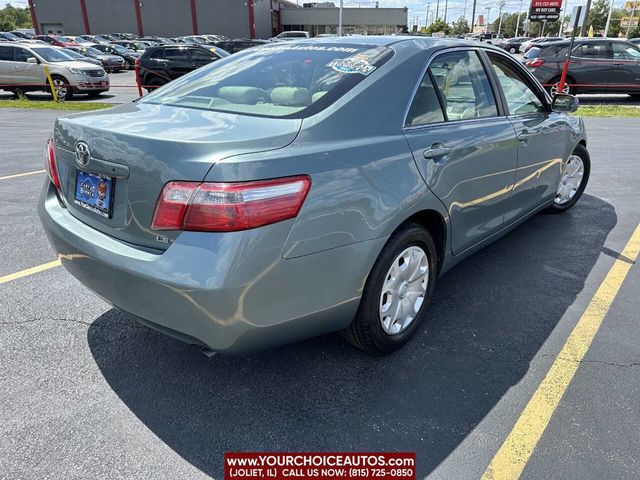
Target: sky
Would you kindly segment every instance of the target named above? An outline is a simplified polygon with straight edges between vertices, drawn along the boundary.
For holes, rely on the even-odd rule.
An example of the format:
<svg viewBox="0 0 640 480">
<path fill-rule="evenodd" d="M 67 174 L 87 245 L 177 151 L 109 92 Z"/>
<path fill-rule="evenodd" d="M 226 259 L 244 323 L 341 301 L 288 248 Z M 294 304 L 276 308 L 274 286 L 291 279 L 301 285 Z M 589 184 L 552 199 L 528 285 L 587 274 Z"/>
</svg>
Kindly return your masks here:
<svg viewBox="0 0 640 480">
<path fill-rule="evenodd" d="M 379 7 L 408 7 L 408 21 L 411 26 L 417 16 L 419 25 L 424 27 L 428 3 L 430 12 L 435 13 L 437 0 L 379 0 Z M 473 0 L 448 0 L 447 21 L 450 23 L 456 20 L 466 12 L 466 17 L 470 23 Z M 490 23 L 497 18 L 499 10 L 499 0 L 477 0 L 476 16 L 480 14 L 487 15 L 486 7 L 491 7 L 489 18 Z M 502 12 L 513 13 L 518 12 L 521 4 L 524 12 L 528 8 L 529 0 L 506 0 Z M 375 0 L 344 0 L 344 5 L 350 7 L 375 7 Z M 567 15 L 574 5 L 586 4 L 586 0 L 568 0 Z M 27 6 L 27 0 L 9 0 L 15 6 Z M 440 0 L 440 17 L 444 19 L 444 9 L 446 0 Z M 615 7 L 622 7 L 625 0 L 614 0 Z M 329 0 L 338 5 L 340 0 Z M 313 1 L 311 0 L 299 0 L 300 5 L 305 1 Z M 313 0 L 317 1 L 327 1 L 325 0 Z"/>
</svg>

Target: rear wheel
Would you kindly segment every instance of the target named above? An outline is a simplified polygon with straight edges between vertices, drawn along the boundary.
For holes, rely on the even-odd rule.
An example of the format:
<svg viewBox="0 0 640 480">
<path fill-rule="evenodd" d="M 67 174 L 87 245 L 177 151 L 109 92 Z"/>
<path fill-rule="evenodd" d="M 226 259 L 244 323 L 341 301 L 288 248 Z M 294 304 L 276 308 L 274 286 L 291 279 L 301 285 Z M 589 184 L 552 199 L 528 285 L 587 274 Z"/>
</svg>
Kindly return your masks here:
<svg viewBox="0 0 640 480">
<path fill-rule="evenodd" d="M 515 54 L 516 52 L 516 48 L 514 47 L 510 47 L 508 51 L 510 52 L 508 53 Z"/>
<path fill-rule="evenodd" d="M 73 90 L 66 79 L 64 77 L 57 75 L 52 75 L 51 77 L 56 95 L 60 98 L 66 100 L 70 100 L 73 96 Z"/>
<path fill-rule="evenodd" d="M 154 77 L 145 82 L 144 82 L 146 90 L 150 93 L 164 84 L 165 82 L 161 79 L 157 77 Z"/>
<path fill-rule="evenodd" d="M 562 90 L 560 90 L 560 83 L 561 77 L 555 77 L 549 81 L 550 86 L 546 87 L 552 97 L 560 93 L 575 95 L 576 91 L 576 87 L 571 85 L 576 82 L 570 77 L 567 77 L 564 85 Z"/>
<path fill-rule="evenodd" d="M 582 145 L 578 145 L 565 163 L 557 191 L 553 204 L 549 207 L 548 212 L 553 213 L 560 213 L 565 211 L 575 205 L 583 193 L 587 185 L 590 173 L 590 157 L 586 148 Z"/>
<path fill-rule="evenodd" d="M 412 336 L 425 316 L 433 293 L 437 271 L 435 243 L 427 230 L 419 224 L 409 223 L 399 228 L 391 237 L 378 257 L 366 282 L 359 308 L 351 325 L 341 333 L 349 342 L 366 351 L 377 354 L 389 353 L 402 347 Z"/>
</svg>

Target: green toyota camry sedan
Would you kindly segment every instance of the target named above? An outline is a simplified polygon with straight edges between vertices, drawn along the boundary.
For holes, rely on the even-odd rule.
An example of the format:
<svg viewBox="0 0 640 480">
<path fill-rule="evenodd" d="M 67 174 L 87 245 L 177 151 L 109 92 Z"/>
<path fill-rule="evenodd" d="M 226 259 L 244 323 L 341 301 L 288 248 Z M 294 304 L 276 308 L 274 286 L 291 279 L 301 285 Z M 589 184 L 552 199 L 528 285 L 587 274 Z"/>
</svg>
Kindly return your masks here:
<svg viewBox="0 0 640 480">
<path fill-rule="evenodd" d="M 82 283 L 129 316 L 150 327 L 215 352 L 248 352 L 338 330 L 357 347 L 376 353 L 392 352 L 407 342 L 429 318 L 429 304 L 439 277 L 461 260 L 501 236 L 540 211 L 564 212 L 578 201 L 588 181 L 591 166 L 582 119 L 566 114 L 578 108 L 575 98 L 564 94 L 551 99 L 527 69 L 501 50 L 488 45 L 450 39 L 376 36 L 327 38 L 268 44 L 227 57 L 174 81 L 135 102 L 109 109 L 59 118 L 44 151 L 48 174 L 38 208 L 47 234 L 67 270 Z"/>
</svg>

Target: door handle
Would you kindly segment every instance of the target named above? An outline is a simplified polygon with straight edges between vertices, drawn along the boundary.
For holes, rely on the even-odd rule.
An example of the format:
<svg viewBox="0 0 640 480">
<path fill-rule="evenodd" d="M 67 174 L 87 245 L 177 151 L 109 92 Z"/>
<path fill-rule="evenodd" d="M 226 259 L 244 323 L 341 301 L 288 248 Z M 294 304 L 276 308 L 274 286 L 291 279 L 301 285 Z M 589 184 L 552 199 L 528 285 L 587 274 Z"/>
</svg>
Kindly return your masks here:
<svg viewBox="0 0 640 480">
<path fill-rule="evenodd" d="M 423 151 L 423 155 L 425 159 L 433 159 L 445 156 L 450 154 L 452 150 L 441 143 L 435 143 L 429 148 Z"/>
<path fill-rule="evenodd" d="M 613 66 L 622 66 L 625 64 L 621 63 L 613 63 Z"/>
<path fill-rule="evenodd" d="M 526 141 L 532 137 L 534 135 L 526 130 L 523 130 L 517 137 L 518 140 L 521 141 Z"/>
</svg>

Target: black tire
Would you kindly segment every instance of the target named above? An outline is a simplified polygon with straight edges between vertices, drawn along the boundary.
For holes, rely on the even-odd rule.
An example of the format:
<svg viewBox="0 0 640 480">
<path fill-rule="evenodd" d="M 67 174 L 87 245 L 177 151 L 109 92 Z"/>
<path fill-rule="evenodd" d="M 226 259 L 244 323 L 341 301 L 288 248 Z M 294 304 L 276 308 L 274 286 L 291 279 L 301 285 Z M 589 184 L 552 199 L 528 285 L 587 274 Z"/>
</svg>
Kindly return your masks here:
<svg viewBox="0 0 640 480">
<path fill-rule="evenodd" d="M 569 209 L 574 205 L 575 205 L 582 195 L 587 185 L 590 174 L 590 157 L 588 151 L 583 145 L 578 144 L 572 154 L 579 156 L 583 162 L 584 170 L 581 184 L 572 198 L 567 203 L 561 204 L 557 204 L 554 202 L 545 212 L 555 214 L 557 213 L 561 213 Z"/>
<path fill-rule="evenodd" d="M 59 75 L 52 75 L 51 78 L 54 83 L 54 87 L 57 82 L 61 82 L 66 86 L 63 94 L 58 93 L 58 97 L 60 97 L 65 100 L 70 100 L 73 96 L 73 88 L 70 86 L 68 81 L 63 77 Z"/>
<path fill-rule="evenodd" d="M 432 297 L 437 275 L 437 252 L 435 244 L 431 235 L 424 227 L 415 223 L 407 223 L 394 232 L 380 253 L 367 279 L 357 313 L 350 326 L 341 333 L 343 337 L 355 346 L 373 354 L 384 354 L 392 352 L 402 347 L 413 335 L 426 315 Z M 405 330 L 394 335 L 387 334 L 382 327 L 379 310 L 379 305 L 386 276 L 394 260 L 406 249 L 411 246 L 418 246 L 426 253 L 429 269 L 428 282 L 423 302 L 413 320 Z"/>
<path fill-rule="evenodd" d="M 145 82 L 142 82 L 148 92 L 150 93 L 161 86 L 165 84 L 166 82 L 162 79 L 156 76 L 149 79 Z"/>
<path fill-rule="evenodd" d="M 516 53 L 516 48 L 514 47 L 510 47 L 509 49 L 509 53 L 514 54 Z"/>
<path fill-rule="evenodd" d="M 549 94 L 553 96 L 552 91 L 553 86 L 559 83 L 561 79 L 561 76 L 556 76 L 548 82 L 549 86 L 545 87 L 549 93 Z M 565 93 L 572 95 L 575 95 L 577 91 L 577 87 L 569 85 L 565 85 Z M 571 77 L 567 76 L 566 79 L 565 84 L 574 84 L 575 80 Z"/>
</svg>

